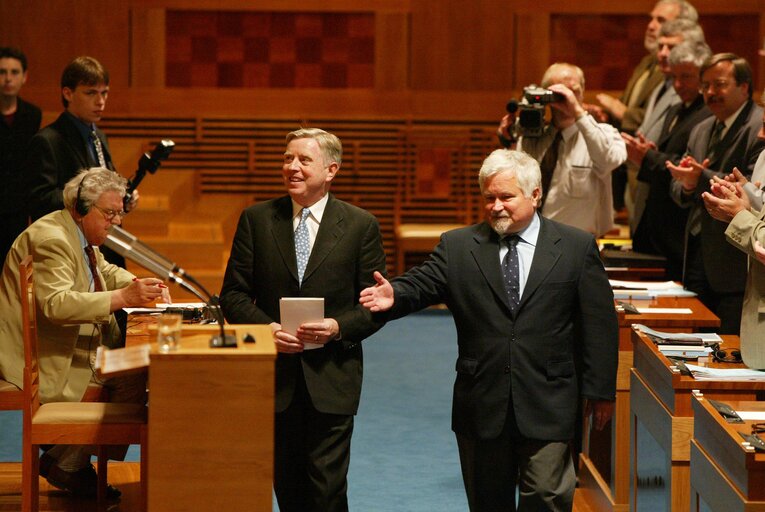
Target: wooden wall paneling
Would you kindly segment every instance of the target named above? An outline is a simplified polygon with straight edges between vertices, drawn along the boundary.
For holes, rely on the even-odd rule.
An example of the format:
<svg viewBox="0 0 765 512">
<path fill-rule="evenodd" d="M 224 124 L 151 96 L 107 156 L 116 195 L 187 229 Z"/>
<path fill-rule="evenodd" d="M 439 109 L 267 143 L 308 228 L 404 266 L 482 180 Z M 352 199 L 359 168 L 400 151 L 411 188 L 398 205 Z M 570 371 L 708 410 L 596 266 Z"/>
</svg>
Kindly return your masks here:
<svg viewBox="0 0 765 512">
<path fill-rule="evenodd" d="M 413 0 L 411 17 L 410 76 L 410 88 L 415 89 L 432 89 L 436 90 L 448 88 L 444 72 L 448 67 L 448 60 L 450 37 L 449 14 L 449 1 L 438 2 L 423 0 Z"/>
<path fill-rule="evenodd" d="M 759 44 L 760 51 L 765 51 L 765 16 L 761 15 L 759 17 Z M 764 65 L 760 65 L 756 77 L 755 75 L 756 82 L 761 87 L 759 88 L 765 87 L 765 65 Z M 765 55 L 759 55 L 759 62 L 762 64 L 765 62 Z"/>
<path fill-rule="evenodd" d="M 471 2 L 456 0 L 419 0 L 412 3 L 412 48 L 411 89 L 438 90 L 484 90 L 511 89 L 513 76 L 512 70 L 513 40 L 512 32 L 513 11 L 509 4 L 492 0 L 478 0 Z"/>
<path fill-rule="evenodd" d="M 166 41 L 165 8 L 155 8 L 133 7 L 130 12 L 130 51 L 129 86 L 135 86 L 163 88 L 165 84 L 165 65 L 166 59 L 165 51 Z"/>
<path fill-rule="evenodd" d="M 63 2 L 53 2 L 41 0 L 3 0 L 0 4 L 0 44 L 18 46 L 26 53 L 29 63 L 29 86 L 41 85 L 41 95 L 25 93 L 25 97 L 45 110 L 56 110 L 61 108 L 59 83 L 62 70 L 77 55 L 89 55 L 98 59 L 109 71 L 112 85 L 123 86 L 128 83 L 128 49 L 129 31 L 127 23 L 128 13 L 127 0 L 116 0 L 112 2 L 93 2 L 86 0 L 74 0 Z"/>
<path fill-rule="evenodd" d="M 543 12 L 521 13 L 516 15 L 515 26 L 516 41 L 515 48 L 515 79 L 514 88 L 519 90 L 532 83 L 538 84 L 550 63 L 550 14 Z"/>
<path fill-rule="evenodd" d="M 410 46 L 410 26 L 408 13 L 392 12 L 378 12 L 375 16 L 375 90 L 403 90 L 409 87 L 409 64 L 411 51 Z"/>
<path fill-rule="evenodd" d="M 159 4 L 168 9 L 219 10 L 229 10 L 315 12 L 355 12 L 368 11 L 407 12 L 410 8 L 411 0 L 268 0 L 259 0 L 255 3 L 251 0 L 163 0 L 159 2 L 155 0 L 129 0 L 132 6 L 155 7 Z"/>
</svg>

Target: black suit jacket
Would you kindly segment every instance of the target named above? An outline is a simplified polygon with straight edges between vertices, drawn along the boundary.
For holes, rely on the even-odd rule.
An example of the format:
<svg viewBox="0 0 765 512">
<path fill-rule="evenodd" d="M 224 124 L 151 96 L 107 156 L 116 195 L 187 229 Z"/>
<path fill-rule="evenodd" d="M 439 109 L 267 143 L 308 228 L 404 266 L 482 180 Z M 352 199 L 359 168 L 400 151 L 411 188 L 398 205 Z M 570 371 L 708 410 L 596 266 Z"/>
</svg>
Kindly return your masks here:
<svg viewBox="0 0 765 512">
<path fill-rule="evenodd" d="M 65 184 L 82 169 L 98 166 L 98 162 L 90 154 L 85 141 L 70 117 L 63 112 L 55 122 L 40 130 L 30 143 L 25 164 L 26 174 L 28 178 L 29 202 L 33 221 L 50 212 L 64 208 L 62 192 Z M 101 141 L 104 148 L 108 169 L 115 170 L 111 161 L 108 143 L 104 134 L 96 128 L 97 135 Z"/>
<path fill-rule="evenodd" d="M 302 288 L 298 282 L 292 216 L 292 202 L 288 196 L 254 205 L 244 210 L 239 221 L 225 275 L 221 295 L 221 305 L 226 318 L 230 323 L 261 323 L 280 322 L 279 301 L 280 297 L 325 297 L 325 317 L 337 319 L 343 341 L 329 342 L 325 347 L 293 355 L 279 353 L 276 362 L 276 412 L 284 411 L 289 405 L 302 367 L 306 386 L 316 410 L 326 413 L 351 415 L 357 412 L 362 382 L 362 351 L 360 342 L 383 326 L 357 301 L 361 290 L 374 284 L 373 271 L 385 272 L 385 257 L 379 225 L 375 217 L 366 211 L 339 200 L 330 195 L 306 269 Z"/>
<path fill-rule="evenodd" d="M 39 131 L 41 120 L 41 110 L 36 106 L 19 98 L 13 124 L 10 128 L 0 119 L 0 211 L 5 219 L 9 215 L 26 217 L 27 213 L 26 203 L 24 190 L 26 185 L 23 179 L 23 163 L 30 140 Z"/>
<path fill-rule="evenodd" d="M 705 275 L 713 291 L 719 293 L 744 293 L 747 271 L 747 255 L 726 242 L 725 236 L 727 223 L 718 221 L 711 217 L 704 206 L 701 194 L 710 189 L 709 181 L 713 176 L 724 177 L 736 166 L 747 178 L 751 177 L 756 160 L 765 146 L 765 141 L 759 140 L 757 135 L 762 127 L 763 109 L 749 100 L 733 123 L 720 143 L 721 149 L 702 173 L 694 193 L 689 196 L 682 193 L 682 185 L 674 180 L 672 186 L 673 197 L 682 206 L 691 208 L 686 231 L 693 229 L 693 222 L 699 222 L 701 227 L 700 236 Z M 691 132 L 687 150 L 699 163 L 707 157 L 707 149 L 711 136 L 716 117 L 710 117 L 697 125 Z"/>
<path fill-rule="evenodd" d="M 670 194 L 672 177 L 666 166 L 667 160 L 677 163 L 686 152 L 691 131 L 701 122 L 713 114 L 705 105 L 703 96 L 699 95 L 693 103 L 686 108 L 682 103 L 674 106 L 668 112 L 660 135 L 656 143 L 658 148 L 647 152 L 638 171 L 638 179 L 649 184 L 649 190 L 644 213 L 636 232 L 644 235 L 643 240 L 649 245 L 643 246 L 637 242 L 633 244 L 636 250 L 644 252 L 657 252 L 672 261 L 672 268 L 682 269 L 684 249 L 684 236 L 688 213 L 688 209 L 679 207 Z M 677 116 L 677 120 L 672 127 L 673 121 Z"/>
<path fill-rule="evenodd" d="M 593 237 L 582 231 L 541 217 L 539 236 L 528 278 L 516 316 L 511 315 L 501 273 L 498 237 L 486 222 L 445 233 L 434 251 L 425 263 L 392 280 L 396 301 L 388 316 L 396 318 L 436 303 L 445 302 L 453 314 L 457 329 L 459 354 L 456 364 L 457 376 L 454 388 L 452 426 L 456 433 L 474 438 L 493 439 L 501 433 L 507 416 L 508 406 L 512 405 L 520 433 L 529 438 L 547 440 L 572 440 L 579 397 L 614 400 L 618 349 L 618 330 L 612 292 Z"/>
</svg>

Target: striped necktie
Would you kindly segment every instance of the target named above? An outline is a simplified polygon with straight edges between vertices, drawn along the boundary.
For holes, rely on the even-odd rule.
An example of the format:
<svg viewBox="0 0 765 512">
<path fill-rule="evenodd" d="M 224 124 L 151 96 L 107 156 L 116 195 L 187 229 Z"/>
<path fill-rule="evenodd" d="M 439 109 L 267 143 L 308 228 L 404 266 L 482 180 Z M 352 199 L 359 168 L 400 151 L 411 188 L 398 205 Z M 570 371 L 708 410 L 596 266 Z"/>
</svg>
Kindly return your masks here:
<svg viewBox="0 0 765 512">
<path fill-rule="evenodd" d="M 90 135 L 91 141 L 95 149 L 96 154 L 99 166 L 107 169 L 107 166 L 103 149 L 102 143 L 94 129 Z"/>
<path fill-rule="evenodd" d="M 93 291 L 97 292 L 104 291 L 99 275 L 97 261 L 95 253 L 91 245 L 87 245 L 84 249 L 88 258 L 89 267 L 91 271 L 93 280 Z"/>
</svg>

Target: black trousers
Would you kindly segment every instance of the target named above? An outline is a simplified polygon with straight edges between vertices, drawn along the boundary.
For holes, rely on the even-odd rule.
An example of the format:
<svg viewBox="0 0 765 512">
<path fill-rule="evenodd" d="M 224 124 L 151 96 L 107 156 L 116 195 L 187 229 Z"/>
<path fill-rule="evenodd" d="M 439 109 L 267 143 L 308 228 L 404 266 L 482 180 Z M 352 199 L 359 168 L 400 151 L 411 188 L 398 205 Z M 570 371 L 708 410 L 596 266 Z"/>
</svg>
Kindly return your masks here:
<svg viewBox="0 0 765 512">
<path fill-rule="evenodd" d="M 353 416 L 322 413 L 313 406 L 301 372 L 292 402 L 288 408 L 275 416 L 275 445 L 274 488 L 280 512 L 344 512 L 348 511 L 347 494 L 347 475 L 350 458 L 350 446 L 353 427 Z"/>
<path fill-rule="evenodd" d="M 469 506 L 471 512 L 516 512 L 572 511 L 576 479 L 569 441 L 548 441 L 531 439 L 521 436 L 510 405 L 504 429 L 498 438 L 488 440 L 476 439 L 457 434 L 457 439 L 463 478 Z M 516 506 L 516 487 L 519 492 L 519 500 Z"/>
</svg>

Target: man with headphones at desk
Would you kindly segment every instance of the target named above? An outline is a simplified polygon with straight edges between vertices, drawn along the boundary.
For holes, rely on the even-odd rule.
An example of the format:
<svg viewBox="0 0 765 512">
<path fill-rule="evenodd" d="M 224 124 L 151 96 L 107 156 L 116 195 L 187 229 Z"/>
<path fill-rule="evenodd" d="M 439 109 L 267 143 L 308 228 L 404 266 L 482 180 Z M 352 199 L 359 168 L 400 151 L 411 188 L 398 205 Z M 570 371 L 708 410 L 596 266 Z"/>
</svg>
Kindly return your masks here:
<svg viewBox="0 0 765 512">
<path fill-rule="evenodd" d="M 24 353 L 19 286 L 19 264 L 25 256 L 32 254 L 35 278 L 34 292 L 37 309 L 37 328 L 40 376 L 40 398 L 42 402 L 81 401 L 90 382 L 98 382 L 107 388 L 112 402 L 146 403 L 145 374 L 122 376 L 101 381 L 96 378 L 92 363 L 98 345 L 110 347 L 121 337 L 113 313 L 121 308 L 141 305 L 159 299 L 170 301 L 169 293 L 161 280 L 153 278 L 138 279 L 125 270 L 105 261 L 98 248 L 105 240 L 111 225 L 121 223 L 127 180 L 108 169 L 95 167 L 81 172 L 66 183 L 63 194 L 65 208 L 44 216 L 27 228 L 15 241 L 5 261 L 0 282 L 0 377 L 21 388 L 23 383 Z M 85 446 L 56 445 L 48 449 L 40 458 L 40 473 L 53 485 L 80 497 L 95 498 L 97 478 Z M 108 496 L 114 500 L 121 493 L 110 485 Z M 111 453 L 112 458 L 123 459 L 127 446 L 119 453 Z"/>
</svg>

